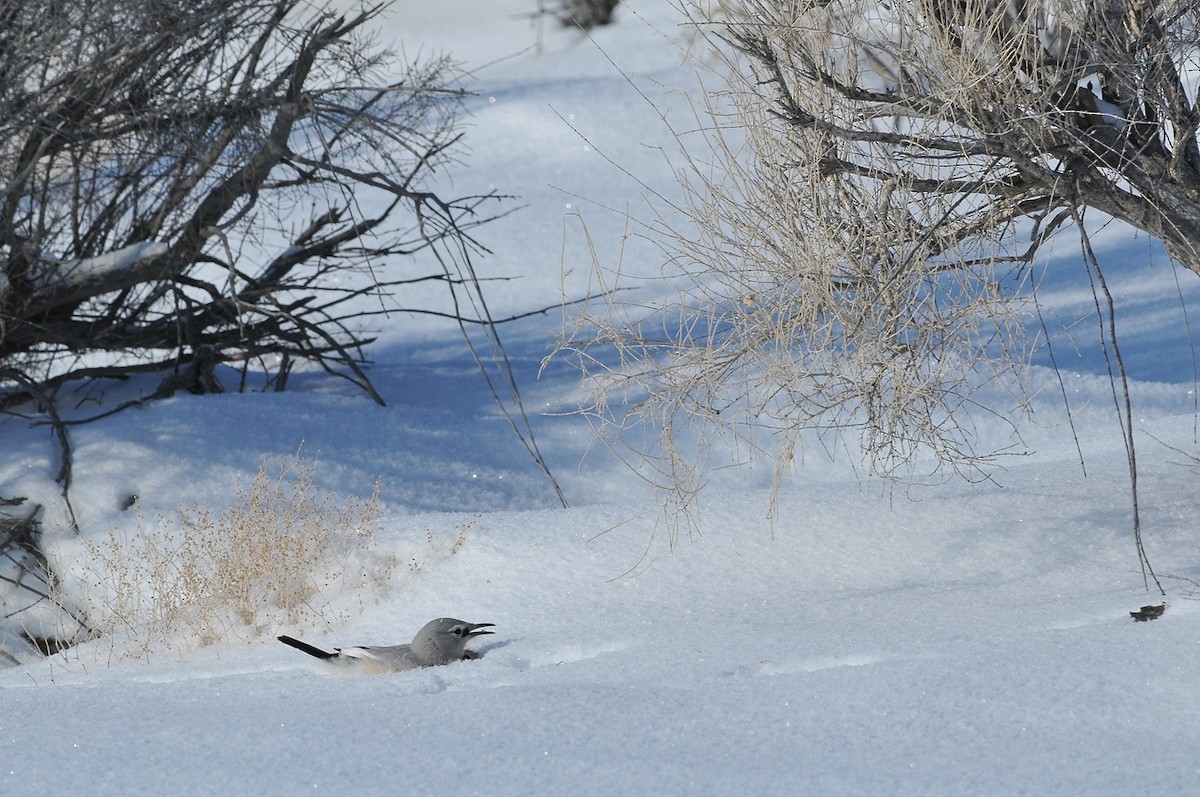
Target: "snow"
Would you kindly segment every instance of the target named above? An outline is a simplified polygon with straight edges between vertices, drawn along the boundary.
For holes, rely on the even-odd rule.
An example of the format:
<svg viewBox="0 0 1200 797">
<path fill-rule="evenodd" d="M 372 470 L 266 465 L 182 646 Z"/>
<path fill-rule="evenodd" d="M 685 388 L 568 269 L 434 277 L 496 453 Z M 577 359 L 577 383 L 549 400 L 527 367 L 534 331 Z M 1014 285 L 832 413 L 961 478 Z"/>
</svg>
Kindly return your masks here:
<svg viewBox="0 0 1200 797">
<path fill-rule="evenodd" d="M 287 631 L 322 647 L 402 643 L 434 616 L 495 623 L 496 634 L 476 641 L 482 659 L 391 676 L 336 677 L 299 652 L 251 632 L 133 659 L 109 638 L 45 659 L 18 650 L 11 634 L 0 638 L 25 663 L 0 671 L 0 794 L 823 794 L 1073 794 L 1190 793 L 1200 776 L 1200 672 L 1196 667 L 1200 606 L 1194 598 L 1197 469 L 1161 442 L 1196 452 L 1196 396 L 1182 308 L 1196 305 L 1196 276 L 1171 273 L 1161 250 L 1109 225 L 1097 240 L 1131 337 L 1122 351 L 1138 379 L 1133 386 L 1146 547 L 1169 595 L 1162 619 L 1135 624 L 1127 612 L 1163 599 L 1144 588 L 1132 541 L 1125 457 L 1078 254 L 1061 244 L 1047 265 L 1041 294 L 1065 329 L 1058 353 L 1075 419 L 1068 427 L 1056 379 L 1040 365 L 1034 368 L 1036 422 L 990 481 L 889 485 L 862 478 L 853 457 L 807 450 L 768 520 L 769 469 L 715 472 L 692 533 L 671 547 L 645 484 L 596 444 L 583 420 L 566 414 L 579 376 L 554 362 L 535 380 L 560 324 L 552 312 L 503 329 L 543 450 L 573 506 L 562 510 L 492 404 L 453 327 L 396 315 L 381 332 L 370 375 L 389 406 L 379 407 L 344 382 L 318 373 L 295 373 L 285 393 L 180 396 L 70 430 L 76 453 L 73 498 L 81 526 L 96 538 L 135 526 L 121 499 L 137 494 L 144 523 L 179 506 L 224 507 L 264 460 L 304 452 L 315 459 L 321 488 L 365 498 L 378 480 L 385 514 L 377 546 L 401 561 L 386 594 L 330 594 L 337 623 Z M 593 40 L 547 25 L 539 54 L 527 3 L 456 0 L 454 11 L 420 0 L 403 0 L 384 24 L 409 49 L 445 49 L 468 61 L 476 81 L 464 168 L 444 178 L 465 193 L 494 187 L 520 196 L 523 209 L 478 231 L 494 255 L 479 264 L 490 274 L 522 277 L 488 287 L 494 315 L 527 311 L 587 287 L 586 254 L 571 214 L 581 209 L 602 258 L 615 257 L 629 214 L 645 214 L 641 182 L 670 195 L 672 138 L 659 117 L 686 120 L 695 79 L 671 41 L 682 34 L 669 2 L 633 0 Z M 0 489 L 45 503 L 50 549 L 63 558 L 81 557 L 53 482 L 57 448 L 45 429 L 5 417 Z M 653 275 L 661 263 L 631 242 L 628 269 Z M 1009 433 L 1000 425 L 980 432 L 999 442 Z"/>
<path fill-rule="evenodd" d="M 165 254 L 169 248 L 166 244 L 154 241 L 143 241 L 95 257 L 83 259 L 74 259 L 55 263 L 53 271 L 48 273 L 55 279 L 66 285 L 99 278 L 108 274 L 128 269 L 141 262 L 159 257 Z"/>
</svg>

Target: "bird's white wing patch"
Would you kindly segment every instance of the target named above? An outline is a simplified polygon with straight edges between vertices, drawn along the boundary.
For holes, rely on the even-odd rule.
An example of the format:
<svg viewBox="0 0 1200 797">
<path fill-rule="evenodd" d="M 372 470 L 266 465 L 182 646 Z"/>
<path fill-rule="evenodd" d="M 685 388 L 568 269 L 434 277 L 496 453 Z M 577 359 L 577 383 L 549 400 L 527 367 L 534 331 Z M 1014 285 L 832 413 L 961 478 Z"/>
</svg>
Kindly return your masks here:
<svg viewBox="0 0 1200 797">
<path fill-rule="evenodd" d="M 377 674 L 389 672 L 395 669 L 387 660 L 385 655 L 378 649 L 366 647 L 341 648 L 338 657 L 329 661 L 333 671 L 345 674 Z"/>
</svg>

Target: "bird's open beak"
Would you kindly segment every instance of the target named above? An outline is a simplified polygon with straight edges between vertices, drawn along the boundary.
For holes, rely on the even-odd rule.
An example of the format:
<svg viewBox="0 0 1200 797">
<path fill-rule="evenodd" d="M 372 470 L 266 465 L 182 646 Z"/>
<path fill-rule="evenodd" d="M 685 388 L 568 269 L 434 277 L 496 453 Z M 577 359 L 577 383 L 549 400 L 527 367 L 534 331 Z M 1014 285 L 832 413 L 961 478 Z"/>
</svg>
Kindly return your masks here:
<svg viewBox="0 0 1200 797">
<path fill-rule="evenodd" d="M 472 637 L 478 635 L 494 634 L 494 631 L 482 630 L 478 630 L 480 629 L 494 627 L 494 624 L 490 623 L 482 623 L 480 624 L 473 624 L 467 636 Z"/>
</svg>

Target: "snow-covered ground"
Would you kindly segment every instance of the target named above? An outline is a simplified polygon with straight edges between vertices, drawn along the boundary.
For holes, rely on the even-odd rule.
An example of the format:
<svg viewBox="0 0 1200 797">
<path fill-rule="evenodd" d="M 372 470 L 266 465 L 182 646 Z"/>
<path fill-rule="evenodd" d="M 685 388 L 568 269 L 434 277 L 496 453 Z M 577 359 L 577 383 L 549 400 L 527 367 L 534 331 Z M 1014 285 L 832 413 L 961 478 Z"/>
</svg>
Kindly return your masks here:
<svg viewBox="0 0 1200 797">
<path fill-rule="evenodd" d="M 376 549 L 401 561 L 385 591 L 329 594 L 332 627 L 304 630 L 303 637 L 321 646 L 402 642 L 438 615 L 497 624 L 480 660 L 395 675 L 339 678 L 267 635 L 235 634 L 212 643 L 130 659 L 111 638 L 0 671 L 0 794 L 40 794 L 1070 794 L 1192 793 L 1200 779 L 1200 586 L 1198 470 L 1158 441 L 1195 453 L 1198 419 L 1184 305 L 1196 307 L 1197 278 L 1173 272 L 1159 249 L 1125 231 L 1103 230 L 1100 248 L 1128 335 L 1123 353 L 1132 370 L 1146 548 L 1168 592 L 1164 617 L 1135 624 L 1127 612 L 1162 598 L 1144 589 L 1131 536 L 1126 461 L 1078 256 L 1062 243 L 1040 293 L 1063 325 L 1082 318 L 1058 349 L 1087 476 L 1051 374 L 1035 367 L 1037 421 L 991 482 L 892 486 L 858 478 L 853 462 L 809 456 L 782 491 L 774 522 L 766 520 L 769 470 L 717 472 L 697 518 L 698 532 L 670 547 L 645 484 L 596 446 L 583 421 L 566 414 L 579 377 L 556 364 L 535 379 L 561 322 L 554 312 L 503 329 L 541 446 L 573 506 L 565 510 L 509 432 L 452 328 L 419 318 L 393 317 L 373 350 L 372 379 L 389 404 L 380 408 L 340 380 L 298 373 L 285 393 L 177 397 L 75 429 L 75 510 L 88 533 L 130 532 L 136 521 L 121 503 L 136 494 L 143 518 L 192 504 L 219 510 L 250 483 L 265 457 L 314 456 L 320 488 L 365 498 L 378 480 L 384 512 Z M 678 53 L 679 23 L 667 0 L 632 0 L 593 41 L 549 25 L 541 33 L 525 19 L 533 0 L 400 0 L 384 25 L 407 49 L 453 51 L 474 70 L 467 166 L 446 178 L 464 193 L 494 189 L 519 196 L 523 209 L 481 230 L 488 274 L 521 276 L 490 291 L 496 316 L 530 310 L 587 289 L 587 259 L 573 212 L 582 211 L 603 259 L 616 257 L 625 220 L 601 207 L 643 214 L 642 183 L 669 194 L 672 138 L 658 114 L 686 123 L 697 79 Z M 6 418 L 0 492 L 44 501 L 52 552 L 79 557 L 53 483 L 57 450 L 47 430 Z M 657 273 L 652 251 L 630 246 L 624 268 Z"/>
</svg>

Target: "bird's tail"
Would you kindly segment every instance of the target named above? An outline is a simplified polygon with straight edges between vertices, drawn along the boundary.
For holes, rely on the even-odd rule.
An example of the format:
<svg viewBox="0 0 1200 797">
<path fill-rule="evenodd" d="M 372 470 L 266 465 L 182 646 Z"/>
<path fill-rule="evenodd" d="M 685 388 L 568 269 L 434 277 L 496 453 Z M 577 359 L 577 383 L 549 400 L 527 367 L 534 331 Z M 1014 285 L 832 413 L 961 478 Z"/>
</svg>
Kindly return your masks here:
<svg viewBox="0 0 1200 797">
<path fill-rule="evenodd" d="M 302 641 L 289 636 L 284 635 L 276 638 L 281 642 L 304 652 L 314 657 L 325 660 L 336 658 L 339 654 L 335 652 L 333 653 L 322 650 Z"/>
</svg>

